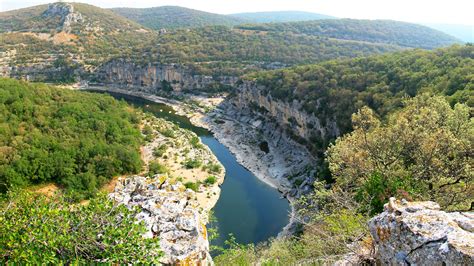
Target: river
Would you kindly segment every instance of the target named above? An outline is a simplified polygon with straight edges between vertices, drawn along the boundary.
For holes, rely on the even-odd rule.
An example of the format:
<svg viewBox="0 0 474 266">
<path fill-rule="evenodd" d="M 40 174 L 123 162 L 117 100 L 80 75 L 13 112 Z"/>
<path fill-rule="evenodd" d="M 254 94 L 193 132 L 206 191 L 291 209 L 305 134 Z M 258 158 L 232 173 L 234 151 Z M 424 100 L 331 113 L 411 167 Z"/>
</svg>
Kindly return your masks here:
<svg viewBox="0 0 474 266">
<path fill-rule="evenodd" d="M 208 130 L 192 125 L 187 117 L 177 115 L 171 107 L 164 104 L 156 103 L 141 98 L 115 93 L 108 93 L 117 99 L 122 99 L 131 104 L 153 114 L 158 117 L 164 118 L 196 133 L 204 143 L 209 147 L 226 169 L 225 180 L 221 187 L 221 195 L 213 211 L 216 221 L 210 224 L 210 227 L 217 228 L 219 236 L 211 241 L 211 245 L 223 246 L 230 233 L 235 237 L 237 243 L 245 244 L 261 242 L 276 236 L 289 221 L 290 206 L 287 200 L 282 198 L 280 193 L 260 180 L 236 161 L 235 157 L 226 147 L 216 140 Z"/>
</svg>

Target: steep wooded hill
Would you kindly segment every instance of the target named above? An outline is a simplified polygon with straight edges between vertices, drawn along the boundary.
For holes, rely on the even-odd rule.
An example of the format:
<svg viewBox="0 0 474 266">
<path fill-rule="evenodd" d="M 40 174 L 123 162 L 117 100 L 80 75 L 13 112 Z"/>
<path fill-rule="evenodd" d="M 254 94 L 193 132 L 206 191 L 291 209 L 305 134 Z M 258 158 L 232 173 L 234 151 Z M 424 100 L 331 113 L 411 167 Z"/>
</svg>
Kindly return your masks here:
<svg viewBox="0 0 474 266">
<path fill-rule="evenodd" d="M 421 93 L 444 95 L 452 105 L 459 102 L 467 104 L 470 108 L 474 108 L 474 45 L 456 46 L 451 47 L 430 51 L 418 50 L 406 51 L 383 55 L 346 60 L 335 60 L 319 64 L 251 74 L 244 78 L 258 94 L 276 101 L 290 103 L 297 102 L 301 112 L 316 116 L 322 126 L 336 124 L 340 133 L 350 132 L 351 128 L 351 115 L 364 106 L 368 106 L 382 117 L 401 107 L 404 97 L 412 97 Z M 317 131 L 313 130 L 316 135 L 300 140 L 313 148 L 325 148 L 328 139 L 321 138 Z M 311 129 L 310 125 L 299 125 L 293 121 L 287 121 L 290 130 Z"/>
<path fill-rule="evenodd" d="M 298 34 L 321 36 L 332 38 L 369 42 L 393 44 L 405 47 L 432 49 L 437 47 L 450 45 L 454 43 L 459 43 L 460 41 L 451 36 L 428 27 L 410 23 L 386 20 L 366 20 L 344 19 L 332 19 L 330 20 L 322 20 L 302 22 L 278 23 L 247 25 L 239 26 L 240 29 L 249 30 L 287 32 Z"/>
</svg>

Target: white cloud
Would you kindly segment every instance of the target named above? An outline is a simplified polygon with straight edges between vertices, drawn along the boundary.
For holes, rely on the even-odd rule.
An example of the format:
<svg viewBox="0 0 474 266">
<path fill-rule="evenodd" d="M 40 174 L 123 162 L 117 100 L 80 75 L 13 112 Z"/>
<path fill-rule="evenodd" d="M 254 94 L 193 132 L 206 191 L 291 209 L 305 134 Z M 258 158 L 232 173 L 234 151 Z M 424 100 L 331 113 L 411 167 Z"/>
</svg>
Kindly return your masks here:
<svg viewBox="0 0 474 266">
<path fill-rule="evenodd" d="M 176 5 L 217 13 L 225 14 L 241 12 L 271 11 L 284 10 L 299 10 L 319 13 L 342 17 L 364 19 L 389 19 L 413 22 L 421 22 L 444 23 L 474 25 L 474 1 L 470 0 L 360 0 L 141 0 L 137 1 L 115 0 L 75 0 L 78 2 L 83 2 L 103 7 L 149 7 L 167 5 Z M 0 10 L 3 11 L 51 2 L 42 0 L 0 0 Z"/>
</svg>

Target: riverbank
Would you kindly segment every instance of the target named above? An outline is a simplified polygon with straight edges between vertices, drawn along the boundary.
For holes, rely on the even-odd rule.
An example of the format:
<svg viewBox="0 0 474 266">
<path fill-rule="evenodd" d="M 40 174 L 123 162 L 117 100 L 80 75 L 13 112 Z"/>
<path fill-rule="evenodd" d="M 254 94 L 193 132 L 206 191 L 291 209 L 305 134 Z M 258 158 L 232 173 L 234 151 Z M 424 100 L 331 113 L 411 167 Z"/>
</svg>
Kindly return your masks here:
<svg viewBox="0 0 474 266">
<path fill-rule="evenodd" d="M 224 99 L 223 97 L 211 98 L 212 99 L 196 96 L 189 96 L 186 103 L 140 92 L 125 90 L 126 89 L 103 87 L 88 87 L 84 89 L 102 92 L 112 92 L 142 98 L 157 103 L 167 104 L 175 110 L 176 114 L 188 117 L 191 123 L 199 127 L 205 128 L 212 132 L 215 138 L 226 147 L 235 157 L 237 162 L 254 174 L 258 179 L 281 192 L 283 196 L 291 203 L 290 221 L 283 229 L 279 236 L 289 235 L 296 222 L 296 211 L 293 206 L 296 199 L 299 194 L 297 189 L 294 189 L 287 177 L 294 169 L 293 165 L 302 166 L 306 163 L 297 162 L 287 158 L 292 157 L 298 158 L 302 156 L 296 151 L 281 151 L 282 149 L 270 144 L 272 152 L 267 154 L 259 149 L 256 140 L 263 138 L 252 125 L 237 120 L 225 114 L 225 111 L 220 108 Z"/>
</svg>

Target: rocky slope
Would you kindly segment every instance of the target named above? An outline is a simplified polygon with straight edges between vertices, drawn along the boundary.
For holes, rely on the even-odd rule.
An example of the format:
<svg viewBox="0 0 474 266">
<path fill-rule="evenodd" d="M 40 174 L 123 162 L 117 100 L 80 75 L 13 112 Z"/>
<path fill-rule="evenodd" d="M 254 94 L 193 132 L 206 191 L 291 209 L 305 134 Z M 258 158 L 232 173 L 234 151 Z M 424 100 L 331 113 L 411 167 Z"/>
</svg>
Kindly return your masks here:
<svg viewBox="0 0 474 266">
<path fill-rule="evenodd" d="M 271 122 L 287 132 L 288 135 L 299 142 L 303 143 L 320 140 L 319 141 L 335 138 L 340 135 L 340 131 L 336 123 L 335 118 L 323 120 L 314 115 L 305 112 L 301 102 L 295 100 L 288 102 L 272 98 L 271 94 L 264 93 L 264 87 L 260 86 L 253 82 L 245 81 L 237 88 L 236 96 L 230 99 L 232 105 L 248 116 L 262 116 L 267 122 Z"/>
<path fill-rule="evenodd" d="M 142 156 L 146 170 L 138 176 L 120 178 L 115 184 L 114 192 L 108 195 L 113 200 L 119 204 L 123 204 L 130 208 L 139 208 L 140 212 L 136 217 L 139 221 L 144 221 L 148 231 L 143 236 L 148 238 L 157 237 L 160 241 L 160 249 L 164 252 L 160 262 L 164 264 L 174 265 L 180 263 L 187 265 L 205 265 L 212 264 L 212 259 L 209 253 L 209 244 L 207 236 L 206 224 L 208 223 L 210 210 L 215 206 L 220 194 L 220 186 L 224 180 L 225 170 L 208 147 L 202 144 L 193 132 L 180 128 L 173 123 L 149 114 L 141 114 L 142 132 L 145 136 L 146 142 L 142 149 Z M 201 163 L 199 167 L 190 167 L 185 163 L 190 160 Z M 213 176 L 214 182 L 206 182 L 206 178 Z"/>
<path fill-rule="evenodd" d="M 213 262 L 209 252 L 209 245 L 206 228 L 195 202 L 195 192 L 186 188 L 179 182 L 172 184 L 163 176 L 158 175 L 151 178 L 147 178 L 140 176 L 136 176 L 122 180 L 117 184 L 114 192 L 109 195 L 111 199 L 130 208 L 137 207 L 141 212 L 137 215 L 137 219 L 144 222 L 148 230 L 143 237 L 158 237 L 160 240 L 160 248 L 165 254 L 159 261 L 164 264 L 172 264 L 183 263 L 186 265 L 193 263 L 201 265 L 207 265 Z"/>
<path fill-rule="evenodd" d="M 462 213 L 458 212 L 448 213 L 440 210 L 440 206 L 433 202 L 408 202 L 404 200 L 399 201 L 392 198 L 385 206 L 385 211 L 370 220 L 369 225 L 370 232 L 373 238 L 376 251 L 376 257 L 382 264 L 393 265 L 474 265 L 474 212 L 468 212 Z"/>
</svg>

